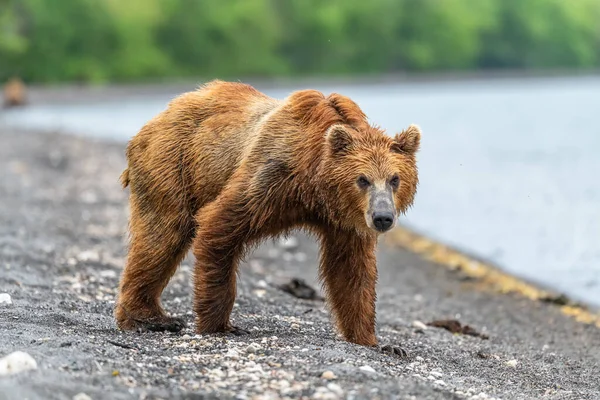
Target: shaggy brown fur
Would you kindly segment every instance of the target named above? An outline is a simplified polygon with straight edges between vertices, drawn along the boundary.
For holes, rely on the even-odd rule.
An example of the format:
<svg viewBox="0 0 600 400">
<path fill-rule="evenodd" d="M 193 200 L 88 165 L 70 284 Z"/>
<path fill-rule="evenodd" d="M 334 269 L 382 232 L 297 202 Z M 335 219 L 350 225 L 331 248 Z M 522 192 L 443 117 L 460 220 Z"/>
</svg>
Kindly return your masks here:
<svg viewBox="0 0 600 400">
<path fill-rule="evenodd" d="M 245 84 L 214 81 L 172 100 L 166 110 L 147 123 L 129 144 L 127 149 L 128 167 L 121 176 L 123 186 L 130 186 L 130 227 L 131 241 L 127 264 L 122 277 L 116 315 L 118 326 L 123 329 L 179 330 L 183 326 L 180 320 L 167 316 L 160 305 L 160 295 L 191 245 L 195 256 L 195 306 L 197 332 L 244 332 L 230 324 L 230 316 L 236 295 L 236 274 L 239 262 L 248 249 L 266 237 L 283 234 L 299 227 L 314 234 L 322 241 L 320 276 L 340 331 L 348 341 L 364 345 L 376 345 L 375 326 L 375 288 L 377 277 L 375 251 L 378 234 L 368 223 L 370 206 L 368 190 L 356 183 L 359 175 L 371 181 L 373 187 L 388 188 L 395 212 L 403 212 L 412 204 L 418 182 L 415 154 L 419 146 L 420 130 L 413 125 L 392 139 L 376 127 L 370 126 L 358 105 L 348 98 L 338 94 L 327 96 L 313 89 L 296 92 L 280 102 Z M 391 187 L 388 183 L 394 176 L 399 177 Z"/>
<path fill-rule="evenodd" d="M 3 91 L 3 99 L 4 107 L 6 108 L 24 105 L 26 102 L 26 91 L 24 83 L 20 79 L 16 78 L 11 78 L 5 85 Z"/>
</svg>

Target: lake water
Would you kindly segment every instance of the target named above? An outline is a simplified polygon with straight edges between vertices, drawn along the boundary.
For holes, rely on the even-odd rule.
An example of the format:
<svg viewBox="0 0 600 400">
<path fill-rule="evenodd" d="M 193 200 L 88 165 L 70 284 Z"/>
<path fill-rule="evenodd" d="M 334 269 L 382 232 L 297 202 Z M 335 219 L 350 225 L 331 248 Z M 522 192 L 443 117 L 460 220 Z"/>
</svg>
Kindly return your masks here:
<svg viewBox="0 0 600 400">
<path fill-rule="evenodd" d="M 312 86 L 327 93 L 334 91 L 350 96 L 362 107 L 372 121 L 393 133 L 412 123 L 418 123 L 423 130 L 422 147 L 419 157 L 421 183 L 414 207 L 402 222 L 431 237 L 491 260 L 513 274 L 563 292 L 576 299 L 600 306 L 600 77 L 513 79 L 477 81 L 352 85 L 346 84 Z M 15 126 L 65 131 L 91 136 L 128 140 L 150 118 L 165 107 L 172 95 L 148 96 L 97 104 L 61 105 L 40 105 L 0 114 L 0 122 Z M 283 98 L 294 88 L 272 89 L 264 90 L 273 97 Z"/>
</svg>

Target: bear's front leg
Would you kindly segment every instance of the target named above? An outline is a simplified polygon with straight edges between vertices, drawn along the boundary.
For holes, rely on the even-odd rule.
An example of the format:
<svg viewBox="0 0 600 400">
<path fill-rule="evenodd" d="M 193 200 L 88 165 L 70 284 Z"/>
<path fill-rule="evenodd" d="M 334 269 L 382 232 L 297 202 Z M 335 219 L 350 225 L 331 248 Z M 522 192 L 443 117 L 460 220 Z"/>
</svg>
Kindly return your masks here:
<svg viewBox="0 0 600 400">
<path fill-rule="evenodd" d="M 361 237 L 350 232 L 332 230 L 324 233 L 322 237 L 321 248 L 320 276 L 324 284 L 328 302 L 334 315 L 339 329 L 346 340 L 358 344 L 368 346 L 377 346 L 377 339 L 375 334 L 377 269 L 375 253 L 377 237 Z"/>
<path fill-rule="evenodd" d="M 198 333 L 205 333 L 228 332 L 235 334 L 245 334 L 249 332 L 231 325 L 230 318 L 236 295 L 236 276 L 239 260 L 242 254 L 248 232 L 247 220 L 244 215 L 238 213 L 238 204 L 225 193 L 202 209 L 197 217 L 198 226 L 193 245 L 193 250 L 196 260 L 195 273 L 195 297 L 194 306 L 197 317 L 196 329 Z"/>
</svg>

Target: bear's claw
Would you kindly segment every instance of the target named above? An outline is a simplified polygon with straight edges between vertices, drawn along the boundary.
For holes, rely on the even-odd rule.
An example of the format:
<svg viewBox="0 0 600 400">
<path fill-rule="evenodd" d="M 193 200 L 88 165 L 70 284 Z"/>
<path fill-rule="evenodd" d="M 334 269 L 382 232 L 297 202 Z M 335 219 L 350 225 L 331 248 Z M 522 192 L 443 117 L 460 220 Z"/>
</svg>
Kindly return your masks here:
<svg viewBox="0 0 600 400">
<path fill-rule="evenodd" d="M 249 335 L 250 333 L 250 332 L 244 329 L 240 328 L 236 326 L 231 326 L 231 327 L 228 332 L 229 333 L 234 335 L 237 336 Z"/>
<path fill-rule="evenodd" d="M 383 353 L 387 353 L 391 355 L 396 356 L 400 358 L 408 358 L 409 356 L 408 352 L 403 348 L 398 346 L 391 345 L 386 345 L 382 346 L 378 349 Z"/>
</svg>

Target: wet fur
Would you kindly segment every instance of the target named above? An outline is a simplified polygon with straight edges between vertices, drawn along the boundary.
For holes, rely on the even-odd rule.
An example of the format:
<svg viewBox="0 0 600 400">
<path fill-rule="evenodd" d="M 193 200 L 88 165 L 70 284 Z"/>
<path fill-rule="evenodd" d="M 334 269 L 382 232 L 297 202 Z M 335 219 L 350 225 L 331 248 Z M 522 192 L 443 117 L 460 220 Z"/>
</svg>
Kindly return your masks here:
<svg viewBox="0 0 600 400">
<path fill-rule="evenodd" d="M 135 329 L 147 323 L 172 326 L 175 321 L 166 315 L 160 304 L 160 295 L 190 246 L 196 259 L 194 275 L 194 305 L 197 333 L 233 331 L 230 316 L 236 295 L 236 272 L 241 258 L 264 238 L 302 229 L 316 235 L 321 243 L 320 277 L 340 331 L 348 341 L 369 346 L 376 345 L 375 312 L 377 271 L 375 253 L 378 235 L 366 225 L 364 215 L 368 206 L 368 196 L 358 190 L 355 183 L 357 170 L 376 177 L 400 173 L 401 183 L 394 196 L 395 206 L 402 213 L 412 204 L 418 182 L 415 155 L 419 145 L 420 132 L 415 125 L 393 138 L 367 123 L 366 116 L 351 99 L 337 94 L 326 96 L 315 90 L 298 91 L 283 100 L 275 100 L 244 84 L 214 81 L 172 100 L 167 109 L 146 124 L 127 146 L 128 167 L 121 176 L 122 185 L 130 187 L 130 248 L 115 312 L 118 326 L 123 329 Z"/>
</svg>

